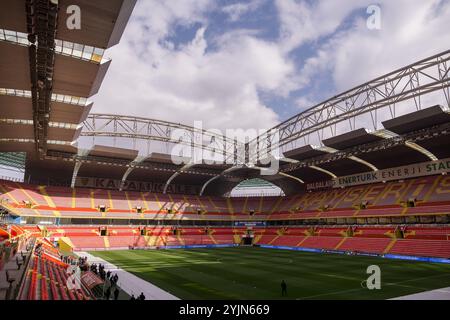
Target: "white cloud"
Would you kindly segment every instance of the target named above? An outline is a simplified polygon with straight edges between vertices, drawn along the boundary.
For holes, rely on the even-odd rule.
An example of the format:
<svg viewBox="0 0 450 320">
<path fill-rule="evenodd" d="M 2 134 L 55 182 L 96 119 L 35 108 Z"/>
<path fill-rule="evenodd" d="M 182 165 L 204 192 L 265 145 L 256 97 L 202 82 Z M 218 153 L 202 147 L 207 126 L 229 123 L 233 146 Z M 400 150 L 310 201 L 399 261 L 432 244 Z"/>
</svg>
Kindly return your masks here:
<svg viewBox="0 0 450 320">
<path fill-rule="evenodd" d="M 196 120 L 204 120 L 205 127 L 234 128 L 270 127 L 280 120 L 277 114 L 262 102 L 258 93 L 263 91 L 265 96 L 277 95 L 287 97 L 296 89 L 312 88 L 305 95 L 292 97 L 293 107 L 305 108 L 318 101 L 318 97 L 324 99 L 397 68 L 448 48 L 450 35 L 447 31 L 450 18 L 450 1 L 386 0 L 379 1 L 382 9 L 382 29 L 371 31 L 366 28 L 366 9 L 372 0 L 310 1 L 279 0 L 275 2 L 278 9 L 279 37 L 276 41 L 265 40 L 258 34 L 259 30 L 224 30 L 223 34 L 208 35 L 208 15 L 213 10 L 221 10 L 229 14 L 230 20 L 239 19 L 244 13 L 256 10 L 261 1 L 243 2 L 221 8 L 213 0 L 182 0 L 176 1 L 144 0 L 139 1 L 121 43 L 107 53 L 114 58 L 99 95 L 95 99 L 94 112 L 106 112 L 135 115 L 191 124 Z M 184 45 L 176 45 L 170 40 L 177 26 L 197 27 L 195 36 Z M 292 62 L 293 49 L 310 45 L 317 49 L 299 66 Z M 316 83 L 326 82 L 326 90 Z"/>
<path fill-rule="evenodd" d="M 222 8 L 222 11 L 226 13 L 229 17 L 230 20 L 234 22 L 240 19 L 242 15 L 254 11 L 260 7 L 264 2 L 264 0 L 250 0 L 252 1 L 242 2 L 236 3 L 228 5 Z"/>
<path fill-rule="evenodd" d="M 298 108 L 303 109 L 303 110 L 308 109 L 314 106 L 318 103 L 318 101 L 310 99 L 309 97 L 301 97 L 297 99 L 296 100 L 295 102 L 298 107 Z"/>
<path fill-rule="evenodd" d="M 345 20 L 355 9 L 364 7 L 370 4 L 371 0 L 364 0 L 312 1 L 313 2 L 290 0 L 276 0 L 276 4 L 280 22 L 280 44 L 284 51 L 288 52 L 304 44 L 309 41 L 311 42 L 316 41 L 322 37 L 334 33 Z"/>
<path fill-rule="evenodd" d="M 448 49 L 450 41 L 450 35 L 447 31 L 450 18 L 450 1 L 445 2 L 437 11 L 437 5 L 442 1 L 436 0 L 427 1 L 413 0 L 400 0 L 396 1 L 384 1 L 382 5 L 382 30 L 370 31 L 365 26 L 365 21 L 361 20 L 350 30 L 338 36 L 330 42 L 330 54 L 332 51 L 333 76 L 336 87 L 340 91 L 367 81 L 414 62 Z"/>
<path fill-rule="evenodd" d="M 257 91 L 280 92 L 291 73 L 295 71 L 293 64 L 283 55 L 276 43 L 258 39 L 248 32 L 233 32 L 233 36 L 222 35 L 216 39 L 214 50 L 208 50 L 208 43 L 205 36 L 207 22 L 204 18 L 204 13 L 212 7 L 206 0 L 203 7 L 199 7 L 195 10 L 186 5 L 184 10 L 170 8 L 158 1 L 153 1 L 156 6 L 145 15 L 142 7 L 135 9 L 139 14 L 129 25 L 120 45 L 110 50 L 113 61 L 100 93 L 95 99 L 94 112 L 111 112 L 180 122 L 190 125 L 196 120 L 203 120 L 205 127 L 224 128 L 269 128 L 279 121 L 277 114 L 260 101 Z M 197 30 L 195 37 L 188 43 L 176 49 L 166 38 L 172 31 L 173 26 L 182 23 L 188 27 L 199 21 L 204 26 Z M 141 6 L 150 6 L 146 0 Z"/>
<path fill-rule="evenodd" d="M 211 0 L 173 0 L 169 1 L 157 0 L 139 0 L 133 12 L 133 20 L 127 27 L 127 33 L 123 40 L 127 41 L 127 38 L 148 39 L 161 39 L 169 34 L 176 25 L 189 25 L 195 22 L 206 22 L 206 18 L 205 13 L 211 10 L 215 7 L 215 2 Z"/>
<path fill-rule="evenodd" d="M 313 85 L 327 76 L 330 80 L 327 86 L 334 87 L 334 95 L 406 65 L 448 49 L 450 35 L 447 31 L 450 18 L 450 1 L 431 0 L 427 1 L 415 0 L 379 1 L 381 8 L 381 30 L 368 30 L 366 23 L 367 16 L 365 9 L 369 2 L 365 1 L 318 1 L 311 4 L 304 2 L 281 0 L 277 2 L 283 32 L 280 38 L 281 47 L 287 51 L 312 42 L 319 44 L 312 57 L 308 58 L 301 67 L 297 81 L 298 87 L 313 86 L 310 92 L 297 101 L 309 101 L 318 93 Z M 355 12 L 352 23 L 344 28 L 340 28 L 348 19 Z"/>
</svg>

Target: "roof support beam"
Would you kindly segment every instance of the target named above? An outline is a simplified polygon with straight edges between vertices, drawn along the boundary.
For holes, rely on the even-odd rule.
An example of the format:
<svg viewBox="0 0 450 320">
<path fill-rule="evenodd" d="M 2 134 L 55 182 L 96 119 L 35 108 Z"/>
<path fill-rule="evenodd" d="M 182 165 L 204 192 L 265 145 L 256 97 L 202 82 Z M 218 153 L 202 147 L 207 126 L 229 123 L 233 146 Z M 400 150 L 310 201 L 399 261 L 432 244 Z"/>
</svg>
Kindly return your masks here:
<svg viewBox="0 0 450 320">
<path fill-rule="evenodd" d="M 74 167 L 73 176 L 72 174 L 71 188 L 74 188 L 76 183 L 76 179 L 80 168 L 81 168 L 83 162 L 77 159 Z M 79 149 L 78 152 L 78 156 L 86 156 L 88 153 L 89 155 L 90 150 L 85 150 Z"/>
<path fill-rule="evenodd" d="M 408 139 L 404 139 L 403 141 L 404 145 L 413 150 L 419 152 L 424 155 L 432 161 L 437 161 L 438 159 L 433 153 L 429 151 L 425 148 L 417 144 L 413 141 Z M 393 138 L 400 138 L 400 135 L 392 131 L 385 129 L 374 132 L 374 134 L 386 139 Z"/>
<path fill-rule="evenodd" d="M 135 160 L 130 163 L 130 167 L 127 169 L 122 178 L 121 181 L 119 188 L 119 191 L 122 191 L 125 184 L 126 180 L 131 173 L 135 168 L 136 165 L 142 162 L 146 159 L 146 157 L 138 156 Z"/>
<path fill-rule="evenodd" d="M 167 181 L 165 185 L 163 190 L 163 194 L 166 194 L 167 190 L 168 187 L 173 180 L 185 170 L 186 170 L 193 166 L 192 162 L 184 166 L 178 171 L 173 174 Z"/>
<path fill-rule="evenodd" d="M 219 175 L 215 176 L 210 179 L 204 183 L 201 189 L 199 196 L 202 196 L 204 192 L 204 191 L 209 184 L 220 177 L 222 175 Z"/>
<path fill-rule="evenodd" d="M 122 178 L 121 181 L 119 188 L 119 191 L 122 191 L 125 184 L 126 180 L 131 172 L 134 170 L 134 167 L 131 167 L 127 169 Z"/>
<path fill-rule="evenodd" d="M 76 161 L 74 168 L 73 175 L 72 174 L 71 188 L 74 188 L 76 183 L 76 179 L 78 174 L 79 169 L 81 168 L 82 162 L 80 161 Z"/>
<path fill-rule="evenodd" d="M 241 166 L 236 166 L 229 168 L 225 170 L 221 173 L 220 174 L 213 177 L 204 183 L 202 187 L 199 195 L 202 196 L 206 188 L 210 183 L 224 175 L 230 172 L 240 169 L 244 168 L 247 166 L 239 165 Z"/>
<path fill-rule="evenodd" d="M 352 160 L 360 163 L 363 164 L 368 167 L 373 171 L 378 171 L 378 168 L 376 166 L 369 162 L 358 157 L 354 156 L 347 157 Z"/>
<path fill-rule="evenodd" d="M 301 179 L 296 177 L 279 171 L 277 174 L 278 175 L 280 175 L 290 179 L 292 179 L 302 184 L 306 183 Z M 269 170 L 270 172 L 270 169 L 262 168 L 263 167 L 253 166 L 255 167 L 250 167 L 253 169 L 262 171 L 266 170 Z M 292 160 L 295 161 L 297 160 Z"/>
<path fill-rule="evenodd" d="M 330 176 L 334 179 L 338 177 L 333 173 L 329 171 L 319 167 L 312 165 L 310 166 L 309 167 L 309 168 L 319 171 L 326 174 Z"/>
<path fill-rule="evenodd" d="M 352 155 L 347 157 L 349 159 L 355 161 L 364 165 L 371 169 L 373 171 L 378 171 L 378 168 L 374 165 L 369 162 L 362 159 L 358 157 Z M 330 154 L 339 152 L 339 150 L 326 146 L 319 148 L 319 150 L 330 153 Z"/>
<path fill-rule="evenodd" d="M 412 149 L 421 153 L 427 157 L 432 161 L 437 161 L 438 159 L 434 154 L 426 149 L 415 143 L 410 141 L 405 141 L 405 145 Z"/>
<path fill-rule="evenodd" d="M 288 174 L 287 173 L 279 172 L 279 175 L 286 177 L 290 179 L 292 179 L 302 184 L 306 183 L 305 182 L 299 178 L 296 177 Z"/>
</svg>

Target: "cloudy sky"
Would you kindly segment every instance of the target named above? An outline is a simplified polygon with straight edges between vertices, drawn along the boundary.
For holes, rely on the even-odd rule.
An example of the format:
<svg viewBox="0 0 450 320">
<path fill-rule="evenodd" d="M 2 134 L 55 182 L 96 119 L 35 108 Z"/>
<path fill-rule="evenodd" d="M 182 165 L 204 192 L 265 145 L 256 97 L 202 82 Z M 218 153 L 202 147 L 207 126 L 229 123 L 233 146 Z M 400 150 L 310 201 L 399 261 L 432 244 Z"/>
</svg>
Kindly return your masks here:
<svg viewBox="0 0 450 320">
<path fill-rule="evenodd" d="M 196 120 L 202 120 L 208 128 L 268 128 L 327 98 L 395 69 L 447 49 L 450 42 L 449 24 L 450 18 L 450 0 L 381 0 L 377 2 L 362 0 L 251 0 L 244 1 L 217 0 L 139 0 L 120 44 L 106 52 L 113 61 L 99 94 L 92 99 L 95 103 L 93 112 L 102 112 L 135 115 L 184 123 L 190 125 Z M 367 7 L 373 3 L 381 7 L 381 27 L 378 31 L 367 28 Z"/>
</svg>

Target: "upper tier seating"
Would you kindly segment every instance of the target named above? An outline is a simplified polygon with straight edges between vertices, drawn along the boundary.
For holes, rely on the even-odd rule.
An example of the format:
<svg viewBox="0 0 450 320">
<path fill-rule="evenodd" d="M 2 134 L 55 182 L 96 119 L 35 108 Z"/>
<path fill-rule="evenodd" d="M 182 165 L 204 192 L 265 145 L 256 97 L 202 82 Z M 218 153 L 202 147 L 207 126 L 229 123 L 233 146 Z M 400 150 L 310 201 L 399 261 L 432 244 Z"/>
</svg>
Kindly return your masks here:
<svg viewBox="0 0 450 320">
<path fill-rule="evenodd" d="M 341 189 L 334 189 L 326 191 L 310 192 L 288 197 L 272 197 L 226 198 L 205 196 L 158 194 L 154 193 L 80 188 L 73 189 L 60 187 L 30 185 L 0 180 L 0 199 L 2 205 L 19 214 L 29 216 L 54 217 L 87 218 L 171 219 L 175 217 L 216 220 L 245 219 L 262 220 L 319 218 L 404 216 L 413 215 L 450 213 L 450 177 L 441 175 L 407 180 L 402 182 L 392 182 L 358 186 Z M 411 199 L 416 206 L 410 208 L 407 204 Z M 105 213 L 99 210 L 100 206 L 105 206 Z M 137 212 L 138 207 L 142 208 L 142 212 Z"/>
</svg>

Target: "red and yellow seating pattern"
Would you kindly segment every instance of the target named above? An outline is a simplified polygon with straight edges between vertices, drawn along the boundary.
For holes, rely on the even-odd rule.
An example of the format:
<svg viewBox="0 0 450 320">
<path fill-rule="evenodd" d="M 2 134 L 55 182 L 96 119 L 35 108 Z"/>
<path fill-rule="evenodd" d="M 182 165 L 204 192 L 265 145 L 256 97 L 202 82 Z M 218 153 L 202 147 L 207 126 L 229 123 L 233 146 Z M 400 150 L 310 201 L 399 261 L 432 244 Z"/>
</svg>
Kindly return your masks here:
<svg viewBox="0 0 450 320">
<path fill-rule="evenodd" d="M 160 220 L 175 219 L 210 220 L 284 220 L 326 218 L 391 217 L 400 216 L 450 214 L 450 177 L 441 175 L 395 182 L 382 183 L 316 192 L 309 192 L 290 197 L 222 198 L 218 197 L 167 195 L 150 193 L 92 189 L 36 186 L 11 182 L 0 182 L 0 204 L 19 215 L 41 217 L 140 219 L 151 219 Z M 415 199 L 415 207 L 407 207 L 407 201 Z M 105 212 L 101 212 L 100 206 L 105 206 Z"/>
<path fill-rule="evenodd" d="M 47 237 L 39 237 L 35 231 L 33 234 L 36 239 L 35 248 L 31 254 L 30 261 L 25 272 L 24 280 L 21 285 L 18 300 L 92 300 L 93 294 L 81 284 L 76 288 L 70 288 L 68 285 L 69 278 L 68 269 L 69 265 L 63 262 L 61 259 L 60 251 L 55 246 Z M 35 228 L 28 226 L 24 228 L 26 232 Z M 37 251 L 38 245 L 40 249 L 38 254 Z"/>
<path fill-rule="evenodd" d="M 77 290 L 69 290 L 66 284 L 68 279 L 68 275 L 65 267 L 46 258 L 35 256 L 33 256 L 29 266 L 19 298 L 21 300 L 91 300 L 91 294 L 83 287 Z"/>
</svg>

